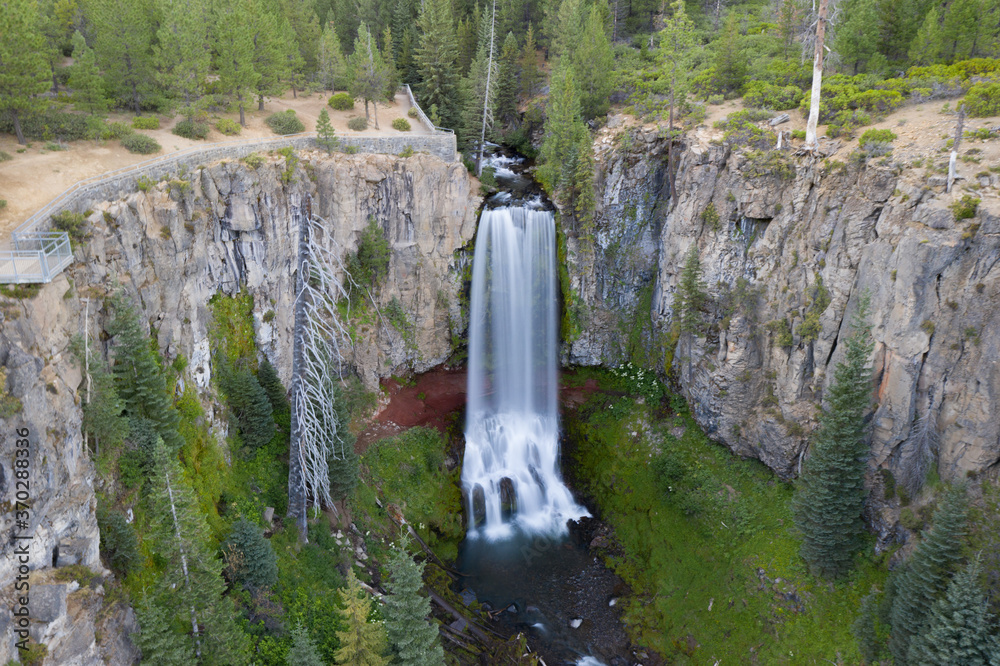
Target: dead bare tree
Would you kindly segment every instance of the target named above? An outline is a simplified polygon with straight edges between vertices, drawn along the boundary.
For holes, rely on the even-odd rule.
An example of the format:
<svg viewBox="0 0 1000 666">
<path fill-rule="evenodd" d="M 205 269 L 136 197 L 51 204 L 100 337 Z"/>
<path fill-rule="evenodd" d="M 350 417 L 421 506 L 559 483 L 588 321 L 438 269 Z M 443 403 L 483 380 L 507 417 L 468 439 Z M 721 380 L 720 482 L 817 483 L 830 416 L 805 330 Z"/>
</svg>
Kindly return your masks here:
<svg viewBox="0 0 1000 666">
<path fill-rule="evenodd" d="M 928 406 L 924 415 L 915 419 L 911 427 L 910 434 L 901 449 L 901 477 L 899 481 L 910 497 L 915 497 L 921 490 L 925 481 L 938 449 L 938 438 L 933 388 L 928 391 Z"/>
</svg>

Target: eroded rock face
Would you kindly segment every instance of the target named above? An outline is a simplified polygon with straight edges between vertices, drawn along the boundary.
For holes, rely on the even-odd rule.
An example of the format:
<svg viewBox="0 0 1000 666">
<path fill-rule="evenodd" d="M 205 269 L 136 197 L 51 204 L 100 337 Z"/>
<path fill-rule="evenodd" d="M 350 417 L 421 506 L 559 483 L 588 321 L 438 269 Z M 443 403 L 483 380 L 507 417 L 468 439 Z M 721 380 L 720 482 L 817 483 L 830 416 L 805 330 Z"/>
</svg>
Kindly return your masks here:
<svg viewBox="0 0 1000 666">
<path fill-rule="evenodd" d="M 445 361 L 452 352 L 452 331 L 459 335 L 466 328 L 460 303 L 462 250 L 473 238 L 479 199 L 464 168 L 424 154 L 404 159 L 389 155 L 335 155 L 299 152 L 300 164 L 286 176 L 285 157 L 272 157 L 256 170 L 240 162 L 220 162 L 133 194 L 120 201 L 96 203 L 88 220 L 90 238 L 76 250 L 77 263 L 31 300 L 0 299 L 0 361 L 7 374 L 6 392 L 21 401 L 22 409 L 8 419 L 0 418 L 0 487 L 11 498 L 16 427 L 31 430 L 31 515 L 30 570 L 39 591 L 39 614 L 31 623 L 31 637 L 48 644 L 47 664 L 132 664 L 139 657 L 127 637 L 137 629 L 132 610 L 120 604 L 104 610 L 103 588 L 51 580 L 52 568 L 79 563 L 107 576 L 100 563 L 93 467 L 81 435 L 80 385 L 83 377 L 68 348 L 73 335 L 84 333 L 87 310 L 92 340 L 105 317 L 103 299 L 119 284 L 139 300 L 142 318 L 150 323 L 168 363 L 182 354 L 190 361 L 181 381 L 195 383 L 220 441 L 226 428 L 210 394 L 209 299 L 218 292 L 232 295 L 245 288 L 254 296 L 254 325 L 259 348 L 271 359 L 286 386 L 291 376 L 293 311 L 300 221 L 311 212 L 324 218 L 332 249 L 341 257 L 354 250 L 370 215 L 384 228 L 392 248 L 389 274 L 376 300 L 381 308 L 396 299 L 406 319 L 405 333 L 390 325 L 359 326 L 347 358 L 370 389 L 389 373 L 426 369 Z M 4 537 L 0 553 L 0 664 L 16 657 L 11 612 L 17 563 L 13 556 L 14 513 L 7 508 L 0 516 Z"/>
<path fill-rule="evenodd" d="M 564 347 L 566 361 L 579 364 L 620 363 L 632 357 L 660 370 L 671 356 L 696 418 L 709 434 L 740 454 L 757 457 L 785 478 L 794 476 L 833 369 L 843 356 L 842 336 L 847 336 L 861 293 L 870 294 L 872 331 L 876 344 L 872 360 L 877 408 L 873 416 L 872 461 L 902 479 L 915 454 L 914 428 L 919 419 L 932 418 L 940 438 L 940 472 L 949 479 L 996 469 L 1000 456 L 1000 365 L 996 362 L 1000 351 L 1000 272 L 994 268 L 1000 255 L 1000 218 L 995 199 L 985 199 L 974 219 L 956 221 L 948 206 L 951 197 L 912 183 L 882 165 L 831 166 L 785 156 L 772 162 L 718 145 L 692 145 L 683 151 L 677 176 L 676 205 L 671 209 L 663 179 L 666 153 L 654 139 L 629 152 L 607 147 L 598 181 L 601 200 L 592 230 L 565 220 L 571 283 L 587 320 L 580 336 Z M 697 245 L 708 290 L 715 298 L 706 332 L 693 342 L 688 373 L 688 341 L 670 339 L 676 288 L 687 250 Z M 632 238 L 626 262 L 604 238 Z M 652 212 L 645 218 L 630 214 L 644 201 Z M 653 290 L 648 305 L 637 296 L 643 288 Z M 640 314 L 629 338 L 628 315 Z M 635 329 L 650 327 L 637 347 Z M 600 286 L 618 280 L 624 286 L 609 291 Z M 645 242 L 649 229 L 652 233 L 652 249 Z"/>
</svg>

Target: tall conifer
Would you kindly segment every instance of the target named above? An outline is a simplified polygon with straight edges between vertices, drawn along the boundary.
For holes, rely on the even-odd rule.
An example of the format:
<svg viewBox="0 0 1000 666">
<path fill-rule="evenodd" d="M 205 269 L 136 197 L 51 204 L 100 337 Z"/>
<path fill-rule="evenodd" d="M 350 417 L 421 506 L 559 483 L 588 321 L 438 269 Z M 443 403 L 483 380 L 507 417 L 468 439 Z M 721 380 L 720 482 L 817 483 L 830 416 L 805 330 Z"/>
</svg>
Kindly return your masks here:
<svg viewBox="0 0 1000 666">
<path fill-rule="evenodd" d="M 439 643 L 438 632 L 435 623 L 425 620 L 430 613 L 430 599 L 419 594 L 423 586 L 423 564 L 415 562 L 406 549 L 406 540 L 392 551 L 389 562 L 390 577 L 386 584 L 389 594 L 385 599 L 384 613 L 389 642 L 399 663 L 409 666 L 436 666 L 444 662 L 443 650 Z"/>
<path fill-rule="evenodd" d="M 368 593 L 364 591 L 352 568 L 348 573 L 347 586 L 338 591 L 342 606 L 340 613 L 344 629 L 336 633 L 341 644 L 335 655 L 336 663 L 343 666 L 387 666 L 389 659 L 384 656 L 387 645 L 386 633 L 382 625 L 369 622 L 372 600 Z"/>
<path fill-rule="evenodd" d="M 419 90 L 421 106 L 429 110 L 432 106 L 436 106 L 442 123 L 451 127 L 458 116 L 455 96 L 459 79 L 457 67 L 457 48 L 453 18 L 449 0 L 424 0 L 418 23 L 421 32 L 415 56 L 417 72 L 421 80 Z"/>
<path fill-rule="evenodd" d="M 39 29 L 38 7 L 36 0 L 8 0 L 0 12 L 0 111 L 11 114 L 18 143 L 26 144 L 21 125 L 21 118 L 26 114 L 39 109 L 44 105 L 44 101 L 37 96 L 49 89 L 49 71 L 44 54 L 44 39 Z"/>
</svg>

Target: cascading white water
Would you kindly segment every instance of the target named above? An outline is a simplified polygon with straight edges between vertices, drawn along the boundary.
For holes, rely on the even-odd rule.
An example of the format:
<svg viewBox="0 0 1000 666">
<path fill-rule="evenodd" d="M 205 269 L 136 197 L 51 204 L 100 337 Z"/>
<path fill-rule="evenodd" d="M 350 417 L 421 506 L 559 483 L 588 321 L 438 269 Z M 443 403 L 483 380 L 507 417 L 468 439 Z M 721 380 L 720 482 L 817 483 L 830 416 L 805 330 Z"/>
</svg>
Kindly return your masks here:
<svg viewBox="0 0 1000 666">
<path fill-rule="evenodd" d="M 469 535 L 475 537 L 480 531 L 491 540 L 511 535 L 515 524 L 525 532 L 556 535 L 567 533 L 567 522 L 589 515 L 585 508 L 577 504 L 560 477 L 559 460 L 557 385 L 557 330 L 556 250 L 554 219 L 551 212 L 511 206 L 482 212 L 474 256 L 471 303 L 466 444 L 462 481 L 468 499 Z M 503 509 L 505 502 L 515 507 L 506 522 Z M 477 513 L 485 519 L 477 530 Z"/>
</svg>

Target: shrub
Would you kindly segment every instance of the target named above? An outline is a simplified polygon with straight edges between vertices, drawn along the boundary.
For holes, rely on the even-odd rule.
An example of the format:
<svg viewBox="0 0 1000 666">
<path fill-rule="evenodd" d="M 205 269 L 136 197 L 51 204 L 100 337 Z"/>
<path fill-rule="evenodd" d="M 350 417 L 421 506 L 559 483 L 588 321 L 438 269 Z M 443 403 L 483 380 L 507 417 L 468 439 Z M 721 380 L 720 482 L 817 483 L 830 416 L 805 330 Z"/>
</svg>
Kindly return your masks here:
<svg viewBox="0 0 1000 666">
<path fill-rule="evenodd" d="M 125 576 L 136 568 L 140 564 L 141 559 L 134 527 L 128 523 L 123 515 L 117 512 L 107 510 L 102 507 L 97 512 L 97 518 L 100 534 L 100 550 L 110 569 L 120 576 Z"/>
<path fill-rule="evenodd" d="M 347 145 L 349 146 L 344 146 L 342 152 L 345 154 L 353 155 L 359 152 L 358 146 L 354 145 Z"/>
<path fill-rule="evenodd" d="M 888 129 L 869 129 L 864 132 L 859 140 L 859 144 L 862 148 L 866 148 L 870 144 L 874 143 L 879 144 L 886 143 L 890 143 L 896 139 L 897 135 Z"/>
<path fill-rule="evenodd" d="M 981 200 L 967 194 L 962 196 L 960 200 L 953 202 L 950 207 L 954 215 L 955 220 L 958 221 L 965 219 L 969 219 L 975 216 Z"/>
<path fill-rule="evenodd" d="M 763 112 L 759 110 L 747 109 L 730 114 L 725 120 L 717 122 L 716 126 L 725 130 L 724 140 L 736 146 L 744 145 L 759 149 L 771 149 L 776 143 L 776 134 L 769 129 L 759 127 L 755 123 L 772 115 L 767 112 Z"/>
<path fill-rule="evenodd" d="M 54 152 L 67 150 L 67 147 L 59 143 L 53 142 L 49 142 L 44 146 L 44 150 Z"/>
<path fill-rule="evenodd" d="M 144 176 L 139 176 L 136 182 L 138 189 L 144 192 L 148 191 L 155 185 L 155 181 Z"/>
<path fill-rule="evenodd" d="M 356 253 L 349 255 L 347 263 L 347 271 L 353 279 L 348 288 L 348 297 L 353 303 L 364 302 L 364 294 L 357 292 L 358 287 L 374 292 L 378 289 L 388 273 L 391 249 L 387 238 L 373 215 L 361 236 Z"/>
<path fill-rule="evenodd" d="M 333 95 L 328 101 L 328 105 L 335 110 L 352 110 L 354 107 L 354 100 L 351 95 L 345 92 L 341 92 Z"/>
<path fill-rule="evenodd" d="M 100 138 L 105 140 L 122 139 L 135 133 L 132 127 L 126 123 L 122 122 L 113 122 L 106 125 L 101 133 Z"/>
<path fill-rule="evenodd" d="M 415 152 L 411 145 L 406 145 L 403 150 L 399 153 L 399 157 L 406 158 L 413 156 Z"/>
<path fill-rule="evenodd" d="M 410 118 L 414 118 L 414 119 L 418 117 L 418 112 L 416 107 L 410 107 L 407 112 L 407 114 Z"/>
<path fill-rule="evenodd" d="M 264 164 L 265 158 L 257 152 L 254 152 L 241 159 L 242 161 L 255 170 Z"/>
<path fill-rule="evenodd" d="M 56 139 L 66 141 L 80 140 L 88 138 L 88 121 L 89 116 L 50 109 L 38 114 L 23 114 L 20 119 L 22 130 L 27 139 L 48 141 Z M 9 113 L 0 114 L 0 133 L 14 134 L 13 121 Z"/>
<path fill-rule="evenodd" d="M 803 96 L 803 91 L 795 85 L 781 86 L 761 81 L 752 81 L 745 86 L 744 93 L 744 104 L 749 107 L 757 107 L 775 110 L 785 110 L 797 108 Z"/>
<path fill-rule="evenodd" d="M 271 544 L 263 535 L 260 529 L 245 518 L 240 518 L 235 524 L 223 547 L 223 555 L 227 562 L 227 574 L 233 582 L 253 590 L 265 587 L 272 587 L 276 584 L 278 576 L 277 558 Z"/>
<path fill-rule="evenodd" d="M 274 133 L 281 135 L 288 135 L 302 132 L 306 129 L 303 124 L 298 118 L 294 110 L 290 109 L 283 112 L 279 112 L 271 115 L 265 121 Z"/>
<path fill-rule="evenodd" d="M 719 94 L 715 94 L 713 95 L 709 95 L 706 102 L 710 105 L 720 105 L 723 103 L 724 99 L 723 95 Z"/>
<path fill-rule="evenodd" d="M 411 126 L 409 121 L 403 118 L 397 118 L 392 121 L 392 127 L 399 131 L 411 131 Z"/>
<path fill-rule="evenodd" d="M 806 136 L 806 130 L 792 130 L 791 134 L 793 139 L 805 140 Z"/>
<path fill-rule="evenodd" d="M 6 209 L 7 205 L 7 200 L 5 199 L 0 199 L 0 210 Z"/>
<path fill-rule="evenodd" d="M 362 131 L 366 130 L 368 126 L 367 119 L 359 116 L 349 119 L 348 124 L 348 128 L 354 131 Z"/>
<path fill-rule="evenodd" d="M 175 135 L 194 140 L 200 140 L 206 138 L 210 129 L 208 124 L 187 119 L 178 122 L 172 130 Z"/>
<path fill-rule="evenodd" d="M 0 162 L 3 162 L 8 161 L 13 159 L 13 156 L 8 153 L 4 151 L 0 151 Z"/>
<path fill-rule="evenodd" d="M 161 146 L 157 141 L 151 137 L 139 134 L 132 134 L 121 139 L 121 145 L 127 149 L 130 153 L 145 154 L 151 154 L 161 151 Z"/>
<path fill-rule="evenodd" d="M 215 127 L 217 131 L 227 136 L 235 136 L 240 134 L 242 129 L 241 125 L 237 122 L 231 119 L 223 118 L 216 122 Z"/>
<path fill-rule="evenodd" d="M 81 242 L 86 238 L 86 234 L 83 229 L 85 222 L 85 216 L 79 213 L 75 213 L 69 210 L 65 210 L 51 217 L 55 230 L 67 232 L 72 240 L 76 242 Z"/>
<path fill-rule="evenodd" d="M 160 128 L 160 120 L 156 117 L 146 117 L 138 116 L 132 119 L 132 126 L 134 129 L 151 130 L 155 130 Z"/>
<path fill-rule="evenodd" d="M 986 117 L 1000 115 L 1000 82 L 984 82 L 973 85 L 969 90 L 965 100 L 966 109 L 971 117 Z"/>
</svg>

